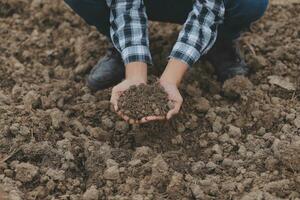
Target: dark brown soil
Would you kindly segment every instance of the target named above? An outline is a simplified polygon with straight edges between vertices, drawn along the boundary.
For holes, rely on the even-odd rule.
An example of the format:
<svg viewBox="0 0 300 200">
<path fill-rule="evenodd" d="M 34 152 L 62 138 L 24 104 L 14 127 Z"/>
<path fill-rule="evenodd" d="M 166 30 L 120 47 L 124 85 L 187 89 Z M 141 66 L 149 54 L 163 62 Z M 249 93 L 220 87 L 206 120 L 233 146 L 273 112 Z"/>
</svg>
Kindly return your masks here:
<svg viewBox="0 0 300 200">
<path fill-rule="evenodd" d="M 142 84 L 138 86 L 132 86 L 120 96 L 118 104 L 120 111 L 127 116 L 132 119 L 139 120 L 144 117 L 151 116 L 165 116 L 170 109 L 168 106 L 168 96 L 164 89 L 158 84 L 148 85 Z"/>
<path fill-rule="evenodd" d="M 266 15 L 251 28 L 251 32 L 244 34 L 240 41 L 247 61 L 256 72 L 248 78 L 238 77 L 228 81 L 223 87 L 216 79 L 213 68 L 209 63 L 198 62 L 189 72 L 180 88 L 184 101 L 180 114 L 171 120 L 141 125 L 130 125 L 111 112 L 110 97 L 111 89 L 93 93 L 85 86 L 85 75 L 104 53 L 107 46 L 105 37 L 99 35 L 95 28 L 89 27 L 60 0 L 0 0 L 0 197 L 12 200 L 95 200 L 140 200 L 144 199 L 201 200 L 227 199 L 232 200 L 263 200 L 287 199 L 296 200 L 300 198 L 300 171 L 299 167 L 300 133 L 300 42 L 299 38 L 300 4 L 285 0 L 279 5 L 272 0 Z M 167 63 L 167 57 L 178 35 L 181 26 L 170 24 L 151 23 L 149 28 L 151 49 L 155 65 L 149 68 L 150 74 L 158 76 Z M 270 80 L 270 76 L 277 80 L 275 85 Z"/>
</svg>

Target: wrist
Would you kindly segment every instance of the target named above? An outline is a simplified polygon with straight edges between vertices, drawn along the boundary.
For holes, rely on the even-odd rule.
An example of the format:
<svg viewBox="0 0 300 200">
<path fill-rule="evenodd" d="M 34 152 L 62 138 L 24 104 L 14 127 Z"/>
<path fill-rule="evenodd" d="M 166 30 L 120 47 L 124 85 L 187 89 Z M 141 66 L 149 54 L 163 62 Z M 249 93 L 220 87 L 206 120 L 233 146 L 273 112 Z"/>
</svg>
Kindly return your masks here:
<svg viewBox="0 0 300 200">
<path fill-rule="evenodd" d="M 147 64 L 142 62 L 131 62 L 133 63 L 128 63 L 125 67 L 126 70 L 125 74 L 126 80 L 128 80 L 141 83 L 146 83 L 147 81 Z"/>
<path fill-rule="evenodd" d="M 160 80 L 162 82 L 178 86 L 180 83 L 180 81 L 173 77 L 171 73 L 166 73 L 164 72 L 161 77 Z"/>
<path fill-rule="evenodd" d="M 178 87 L 185 73 L 188 68 L 188 65 L 185 63 L 179 60 L 175 59 L 170 59 L 168 64 L 165 69 L 160 79 L 161 81 L 166 82 L 170 84 L 176 84 Z"/>
</svg>

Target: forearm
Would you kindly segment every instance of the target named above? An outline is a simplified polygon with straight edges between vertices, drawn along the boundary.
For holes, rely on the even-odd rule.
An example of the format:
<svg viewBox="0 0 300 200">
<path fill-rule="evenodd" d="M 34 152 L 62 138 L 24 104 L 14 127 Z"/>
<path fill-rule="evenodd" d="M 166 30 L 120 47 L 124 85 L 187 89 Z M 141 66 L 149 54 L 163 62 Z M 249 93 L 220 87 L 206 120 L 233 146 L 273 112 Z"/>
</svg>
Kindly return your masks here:
<svg viewBox="0 0 300 200">
<path fill-rule="evenodd" d="M 211 48 L 215 41 L 217 34 L 217 28 L 220 23 L 222 23 L 225 8 L 222 0 L 212 0 L 200 1 L 196 0 L 192 10 L 189 15 L 183 27 L 175 44 L 171 53 L 170 58 L 174 58 L 186 63 L 190 66 L 192 65 L 203 55 Z"/>
<path fill-rule="evenodd" d="M 130 63 L 129 63 L 125 66 L 126 70 L 126 79 L 139 82 L 142 83 L 146 83 L 147 81 L 147 64 L 142 62 L 132 62 Z"/>
<path fill-rule="evenodd" d="M 152 60 L 149 49 L 148 30 L 148 21 L 144 5 L 142 0 L 106 0 L 107 4 L 110 8 L 110 19 L 111 29 L 110 27 L 111 38 L 114 45 L 120 52 L 125 65 L 132 62 L 143 62 L 148 64 L 152 64 Z"/>
<path fill-rule="evenodd" d="M 161 77 L 161 81 L 165 81 L 171 84 L 176 84 L 178 87 L 184 75 L 188 68 L 188 65 L 180 60 L 174 59 L 171 58 L 168 63 Z"/>
</svg>

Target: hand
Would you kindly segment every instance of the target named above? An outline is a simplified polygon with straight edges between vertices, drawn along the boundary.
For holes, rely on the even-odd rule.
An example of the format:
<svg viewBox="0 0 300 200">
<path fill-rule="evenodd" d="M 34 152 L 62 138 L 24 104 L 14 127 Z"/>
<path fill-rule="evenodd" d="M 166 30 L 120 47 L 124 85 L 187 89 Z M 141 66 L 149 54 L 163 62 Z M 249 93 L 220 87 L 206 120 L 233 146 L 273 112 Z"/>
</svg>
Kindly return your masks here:
<svg viewBox="0 0 300 200">
<path fill-rule="evenodd" d="M 134 80 L 126 79 L 120 83 L 114 87 L 113 87 L 110 101 L 112 104 L 114 108 L 114 109 L 117 113 L 120 116 L 126 121 L 127 121 L 132 124 L 137 123 L 138 123 L 138 121 L 131 119 L 127 116 L 122 113 L 123 112 L 118 111 L 118 102 L 119 98 L 125 90 L 126 91 L 130 87 L 134 85 L 146 84 L 146 82 L 141 80 Z"/>
<path fill-rule="evenodd" d="M 142 62 L 133 62 L 126 65 L 126 79 L 114 87 L 113 87 L 110 101 L 118 115 L 122 117 L 125 121 L 129 122 L 130 124 L 139 123 L 139 122 L 140 121 L 131 119 L 127 116 L 122 113 L 123 112 L 118 111 L 118 102 L 119 98 L 125 90 L 126 91 L 131 86 L 135 85 L 146 84 L 147 82 L 147 64 Z"/>
<path fill-rule="evenodd" d="M 166 117 L 168 120 L 174 116 L 175 115 L 179 113 L 181 106 L 183 102 L 183 99 L 180 93 L 176 84 L 170 83 L 164 80 L 160 80 L 160 83 L 161 85 L 165 90 L 168 95 L 169 99 L 173 105 L 174 107 L 168 112 Z"/>
<path fill-rule="evenodd" d="M 180 60 L 175 59 L 171 58 L 165 70 L 160 79 L 160 83 L 167 93 L 169 97 L 169 100 L 173 103 L 174 107 L 173 109 L 172 109 L 168 112 L 166 117 L 168 120 L 179 112 L 183 101 L 183 99 L 178 89 L 178 87 L 185 73 L 188 68 L 188 65 Z"/>
<path fill-rule="evenodd" d="M 140 123 L 147 123 L 151 121 L 156 121 L 168 119 L 168 120 L 173 116 L 177 114 L 180 110 L 183 100 L 183 99 L 177 87 L 177 85 L 166 81 L 162 79 L 160 80 L 159 81 L 160 85 L 163 87 L 168 96 L 170 103 L 172 103 L 173 107 L 167 114 L 166 116 L 148 116 L 141 119 Z"/>
</svg>

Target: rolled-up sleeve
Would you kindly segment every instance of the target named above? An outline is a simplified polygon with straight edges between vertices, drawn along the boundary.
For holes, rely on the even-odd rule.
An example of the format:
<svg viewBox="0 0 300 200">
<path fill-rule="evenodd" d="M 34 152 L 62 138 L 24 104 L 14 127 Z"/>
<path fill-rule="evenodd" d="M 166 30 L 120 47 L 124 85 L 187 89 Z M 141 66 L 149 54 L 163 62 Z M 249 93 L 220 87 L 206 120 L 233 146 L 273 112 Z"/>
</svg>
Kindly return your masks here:
<svg viewBox="0 0 300 200">
<path fill-rule="evenodd" d="M 222 23 L 223 21 L 225 9 L 224 5 L 223 0 L 197 0 L 194 4 L 193 8 L 188 17 L 185 23 L 173 48 L 169 58 L 174 58 L 186 63 L 190 66 L 192 65 L 203 55 L 212 47 L 216 39 L 218 25 Z"/>
<path fill-rule="evenodd" d="M 125 65 L 131 62 L 144 62 L 152 65 L 152 60 L 149 48 L 148 29 L 148 21 L 143 0 L 106 0 L 107 4 L 110 9 L 110 25 L 111 23 L 110 31 L 111 39 L 114 45 L 118 50 L 121 54 Z"/>
</svg>

